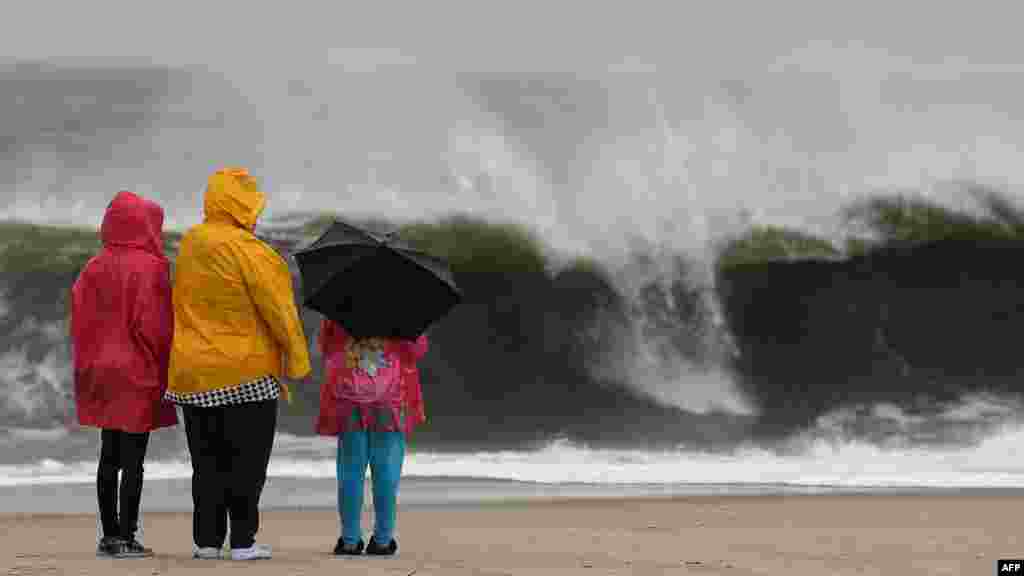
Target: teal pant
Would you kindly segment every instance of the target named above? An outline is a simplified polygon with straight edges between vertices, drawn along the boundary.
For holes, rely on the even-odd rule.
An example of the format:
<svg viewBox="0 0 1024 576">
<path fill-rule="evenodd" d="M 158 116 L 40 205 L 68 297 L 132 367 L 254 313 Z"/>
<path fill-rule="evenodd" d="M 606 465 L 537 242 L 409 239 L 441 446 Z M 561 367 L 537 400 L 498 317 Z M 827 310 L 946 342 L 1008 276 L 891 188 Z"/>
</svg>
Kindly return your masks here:
<svg viewBox="0 0 1024 576">
<path fill-rule="evenodd" d="M 406 447 L 403 432 L 378 432 L 361 430 L 342 433 L 339 437 L 337 458 L 338 504 L 342 527 L 342 539 L 347 544 L 354 544 L 362 539 L 361 515 L 364 499 L 364 484 L 367 467 L 370 467 L 375 515 L 374 539 L 380 544 L 386 546 L 395 536 L 397 494 Z"/>
</svg>

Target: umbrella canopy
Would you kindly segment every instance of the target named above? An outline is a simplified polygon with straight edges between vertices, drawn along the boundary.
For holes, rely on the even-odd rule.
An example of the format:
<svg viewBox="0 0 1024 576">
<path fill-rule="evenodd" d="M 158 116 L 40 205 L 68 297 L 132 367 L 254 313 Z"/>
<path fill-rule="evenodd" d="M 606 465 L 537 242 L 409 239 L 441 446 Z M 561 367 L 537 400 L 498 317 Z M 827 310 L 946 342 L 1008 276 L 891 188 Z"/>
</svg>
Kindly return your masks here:
<svg viewBox="0 0 1024 576">
<path fill-rule="evenodd" d="M 411 248 L 393 234 L 376 234 L 337 220 L 310 246 L 295 253 L 303 284 L 304 305 L 337 322 L 356 338 L 381 337 L 414 340 L 461 301 L 461 293 L 446 262 L 441 259 Z"/>
</svg>

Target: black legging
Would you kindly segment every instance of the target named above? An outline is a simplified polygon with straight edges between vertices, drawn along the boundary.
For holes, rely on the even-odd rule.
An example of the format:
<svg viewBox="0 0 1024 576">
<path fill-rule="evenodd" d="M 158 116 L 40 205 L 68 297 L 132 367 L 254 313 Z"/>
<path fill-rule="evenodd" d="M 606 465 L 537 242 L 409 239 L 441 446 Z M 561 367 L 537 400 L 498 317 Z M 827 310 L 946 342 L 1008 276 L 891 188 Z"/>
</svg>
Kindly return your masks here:
<svg viewBox="0 0 1024 576">
<path fill-rule="evenodd" d="M 218 548 L 222 546 L 226 536 L 230 516 L 231 548 L 248 548 L 254 544 L 259 525 L 259 501 L 265 482 L 276 429 L 277 411 L 277 399 L 211 408 L 183 406 L 186 433 L 193 471 L 192 484 L 193 510 L 193 538 L 196 546 Z"/>
<path fill-rule="evenodd" d="M 104 537 L 119 537 L 128 540 L 134 539 L 137 529 L 144 474 L 143 463 L 148 445 L 149 433 L 130 433 L 121 431 L 104 429 L 101 433 L 101 449 L 97 475 L 97 494 Z M 121 471 L 120 491 L 118 485 L 118 475 Z"/>
</svg>

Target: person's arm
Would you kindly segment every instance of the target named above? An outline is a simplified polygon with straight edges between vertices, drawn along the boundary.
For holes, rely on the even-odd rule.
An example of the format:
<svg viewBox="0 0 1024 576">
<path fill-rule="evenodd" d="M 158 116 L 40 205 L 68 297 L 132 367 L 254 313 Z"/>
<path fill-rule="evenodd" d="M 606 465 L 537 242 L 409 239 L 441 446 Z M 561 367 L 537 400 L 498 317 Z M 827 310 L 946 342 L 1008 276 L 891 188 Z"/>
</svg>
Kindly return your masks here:
<svg viewBox="0 0 1024 576">
<path fill-rule="evenodd" d="M 92 261 L 91 258 L 79 272 L 75 280 L 72 284 L 67 293 L 66 300 L 66 314 L 67 330 L 69 338 L 74 339 L 74 325 L 75 299 L 81 288 L 80 287 Z"/>
<path fill-rule="evenodd" d="M 89 283 L 90 273 L 90 269 L 94 262 L 95 258 L 91 258 L 81 270 L 69 290 L 67 295 L 66 310 L 68 326 L 67 327 L 72 346 L 72 352 L 74 349 L 74 342 L 76 338 L 76 330 L 75 321 L 77 301 L 79 300 L 85 284 Z"/>
<path fill-rule="evenodd" d="M 66 312 L 69 354 L 74 364 L 76 338 L 75 311 L 76 305 L 75 301 L 77 297 L 81 275 L 76 279 L 72 286 L 68 291 L 67 295 Z"/>
<path fill-rule="evenodd" d="M 328 319 L 324 319 L 321 324 L 320 341 L 320 349 L 321 353 L 325 358 L 331 355 L 345 351 L 350 336 L 340 324 Z"/>
<path fill-rule="evenodd" d="M 325 358 L 331 354 L 335 348 L 337 335 L 336 336 L 335 325 L 331 320 L 325 318 L 321 321 L 318 339 L 318 349 L 321 355 Z"/>
<path fill-rule="evenodd" d="M 161 264 L 140 272 L 139 280 L 142 284 L 139 291 L 140 297 L 133 322 L 133 328 L 137 336 L 150 357 L 150 361 L 158 367 L 158 386 L 162 389 L 166 389 L 169 360 L 174 327 L 172 297 L 168 264 Z"/>
<path fill-rule="evenodd" d="M 285 373 L 290 379 L 302 379 L 312 372 L 308 345 L 295 303 L 291 275 L 285 262 L 277 253 L 253 236 L 238 251 L 243 276 L 250 294 L 261 316 L 269 327 L 274 337 L 284 349 L 286 358 Z"/>
<path fill-rule="evenodd" d="M 412 362 L 417 362 L 425 355 L 428 349 L 428 339 L 426 334 L 421 334 L 415 341 L 411 342 L 402 340 L 401 344 L 402 350 Z"/>
</svg>

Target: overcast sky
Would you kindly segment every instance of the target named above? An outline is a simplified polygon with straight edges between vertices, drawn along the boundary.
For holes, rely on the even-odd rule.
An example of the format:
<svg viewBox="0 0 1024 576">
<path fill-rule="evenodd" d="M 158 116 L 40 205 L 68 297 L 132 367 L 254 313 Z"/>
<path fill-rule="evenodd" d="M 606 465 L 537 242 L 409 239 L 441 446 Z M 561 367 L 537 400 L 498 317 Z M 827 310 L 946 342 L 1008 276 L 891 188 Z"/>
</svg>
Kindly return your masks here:
<svg viewBox="0 0 1024 576">
<path fill-rule="evenodd" d="M 132 188 L 161 199 L 177 226 L 198 222 L 202 188 L 207 172 L 223 162 L 250 165 L 272 197 L 272 211 L 324 208 L 414 217 L 459 210 L 530 223 L 555 243 L 572 250 L 601 249 L 601 243 L 635 232 L 678 244 L 698 243 L 743 209 L 766 222 L 814 227 L 826 222 L 846 198 L 877 188 L 930 186 L 954 179 L 978 180 L 1019 193 L 1024 177 L 1018 155 L 1024 109 L 1024 61 L 1019 9 L 1013 3 L 861 2 L 428 2 L 65 2 L 36 1 L 8 8 L 0 22 L 0 53 L 9 60 L 43 60 L 61 65 L 60 72 L 0 69 L 0 208 L 7 216 L 92 222 L 117 188 Z M 128 66 L 134 69 L 90 85 L 66 70 L 70 66 Z M 92 108 L 74 107 L 54 93 L 93 100 Z M 57 89 L 43 80 L 60 77 L 64 83 Z"/>
</svg>

